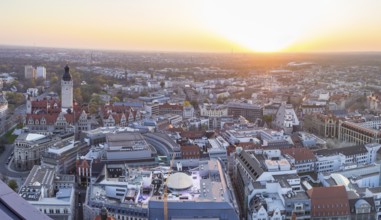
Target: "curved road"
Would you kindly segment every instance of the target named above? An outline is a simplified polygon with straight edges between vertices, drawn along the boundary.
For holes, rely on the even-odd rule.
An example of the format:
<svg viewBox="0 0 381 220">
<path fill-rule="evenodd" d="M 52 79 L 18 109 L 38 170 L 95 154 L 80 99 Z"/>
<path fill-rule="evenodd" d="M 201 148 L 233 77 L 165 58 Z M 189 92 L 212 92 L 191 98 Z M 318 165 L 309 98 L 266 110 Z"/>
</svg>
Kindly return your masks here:
<svg viewBox="0 0 381 220">
<path fill-rule="evenodd" d="M 29 173 L 29 171 L 21 172 L 14 171 L 10 169 L 9 170 L 9 165 L 11 164 L 10 162 L 8 166 L 6 163 L 7 162 L 9 155 L 10 157 L 12 150 L 13 152 L 13 145 L 11 144 L 7 144 L 9 145 L 5 145 L 5 150 L 0 156 L 0 173 L 6 176 L 11 177 L 18 178 L 27 177 Z M 12 163 L 12 160 L 11 161 Z"/>
<path fill-rule="evenodd" d="M 5 176 L 16 178 L 21 178 L 26 177 L 29 173 L 29 171 L 23 172 L 18 172 L 10 169 L 9 167 L 12 161 L 12 159 L 9 164 L 8 166 L 6 163 L 13 150 L 13 144 L 7 144 L 3 153 L 0 154 L 0 173 L 4 175 Z M 11 117 L 7 120 L 6 125 L 7 130 L 11 129 L 16 126 L 19 121 L 19 116 L 24 115 L 26 111 L 26 105 L 24 104 L 15 108 L 14 112 L 11 113 Z"/>
</svg>

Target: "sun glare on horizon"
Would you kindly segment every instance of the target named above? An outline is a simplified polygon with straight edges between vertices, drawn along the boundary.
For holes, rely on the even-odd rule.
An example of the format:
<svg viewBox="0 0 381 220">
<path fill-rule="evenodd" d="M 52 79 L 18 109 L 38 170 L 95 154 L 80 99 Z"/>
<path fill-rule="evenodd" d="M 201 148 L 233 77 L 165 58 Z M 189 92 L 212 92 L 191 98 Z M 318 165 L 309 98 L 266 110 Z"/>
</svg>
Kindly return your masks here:
<svg viewBox="0 0 381 220">
<path fill-rule="evenodd" d="M 326 7 L 325 3 L 309 7 L 310 2 L 297 0 L 291 1 L 276 1 L 272 0 L 264 1 L 257 1 L 243 0 L 233 1 L 223 0 L 218 2 L 218 6 L 212 1 L 205 1 L 204 8 L 204 18 L 207 23 L 215 32 L 231 41 L 236 43 L 249 50 L 257 52 L 277 52 L 284 51 L 300 39 L 304 37 L 305 33 L 311 30 L 311 29 L 320 18 L 317 12 Z"/>
<path fill-rule="evenodd" d="M 232 51 L 243 52 L 315 52 L 366 51 L 381 51 L 381 14 L 379 10 L 381 6 L 381 0 L 318 0 L 265 0 L 199 0 L 185 1 L 171 0 L 153 1 L 149 0 L 131 1 L 113 1 L 113 5 L 101 0 L 65 1 L 46 1 L 42 0 L 28 1 L 22 1 L 3 0 L 0 16 L 0 43 L 6 45 L 36 45 L 50 47 L 56 47 L 151 51 L 200 52 L 228 52 Z M 66 14 L 62 15 L 61 11 L 70 11 L 70 15 Z"/>
</svg>

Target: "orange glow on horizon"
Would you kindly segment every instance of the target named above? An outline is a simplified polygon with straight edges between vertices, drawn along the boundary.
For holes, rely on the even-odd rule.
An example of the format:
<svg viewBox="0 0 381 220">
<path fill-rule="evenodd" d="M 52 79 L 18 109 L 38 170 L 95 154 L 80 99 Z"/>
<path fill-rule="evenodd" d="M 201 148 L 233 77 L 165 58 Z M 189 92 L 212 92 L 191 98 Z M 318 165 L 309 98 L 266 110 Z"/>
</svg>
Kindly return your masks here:
<svg viewBox="0 0 381 220">
<path fill-rule="evenodd" d="M 246 0 L 231 1 L 227 0 L 194 0 L 190 1 L 172 0 L 163 0 L 158 3 L 149 0 L 133 1 L 116 1 L 110 2 L 84 0 L 79 2 L 74 0 L 69 0 L 62 2 L 40 0 L 21 2 L 9 0 L 3 0 L 0 12 L 0 44 L 78 48 L 153 51 L 229 52 L 313 52 L 336 51 L 381 51 L 381 14 L 378 10 L 381 6 L 381 1 L 375 0 L 365 0 L 361 1 L 351 0 L 324 0 L 316 1 L 296 0 L 282 1 L 270 0 L 266 1 Z"/>
</svg>

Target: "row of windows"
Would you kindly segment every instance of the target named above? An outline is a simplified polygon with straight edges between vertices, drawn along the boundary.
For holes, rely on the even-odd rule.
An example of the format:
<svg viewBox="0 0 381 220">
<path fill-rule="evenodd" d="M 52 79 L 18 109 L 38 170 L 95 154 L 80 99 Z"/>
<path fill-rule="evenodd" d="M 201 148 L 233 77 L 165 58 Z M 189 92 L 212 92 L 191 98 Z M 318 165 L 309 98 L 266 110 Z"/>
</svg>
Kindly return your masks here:
<svg viewBox="0 0 381 220">
<path fill-rule="evenodd" d="M 35 121 L 34 123 L 33 119 L 29 119 L 28 122 L 28 124 L 37 124 L 35 125 L 40 124 L 46 124 L 46 120 L 43 118 L 42 117 L 41 121 L 35 120 Z"/>
<path fill-rule="evenodd" d="M 323 170 L 329 169 L 330 171 L 333 167 L 333 165 L 330 165 L 326 166 L 320 166 L 317 168 L 319 172 L 320 169 L 320 171 Z"/>
<path fill-rule="evenodd" d="M 67 208 L 63 209 L 62 213 L 61 210 L 62 209 L 40 209 L 40 212 L 42 212 L 46 214 L 60 214 L 64 213 L 62 214 L 67 214 L 69 213 Z"/>
<path fill-rule="evenodd" d="M 324 208 L 333 208 L 346 207 L 349 205 L 347 204 L 343 204 L 345 205 L 341 204 L 340 205 L 338 204 L 330 204 L 332 205 L 328 204 L 324 205 L 324 203 L 322 206 L 318 205 L 314 205 L 315 210 L 317 207 L 317 209 Z"/>
<path fill-rule="evenodd" d="M 337 212 L 339 211 L 335 212 L 333 211 L 331 212 L 319 212 L 318 211 L 317 216 L 328 216 L 326 217 L 331 216 L 335 216 L 346 215 L 346 213 L 342 211 L 343 212 Z"/>
<path fill-rule="evenodd" d="M 131 217 L 126 216 L 125 218 L 125 216 L 121 216 L 117 215 L 117 219 L 120 220 L 144 220 L 147 218 L 143 218 Z"/>
<path fill-rule="evenodd" d="M 183 155 L 199 155 L 199 152 L 197 151 L 190 151 L 186 152 L 183 152 Z"/>
</svg>

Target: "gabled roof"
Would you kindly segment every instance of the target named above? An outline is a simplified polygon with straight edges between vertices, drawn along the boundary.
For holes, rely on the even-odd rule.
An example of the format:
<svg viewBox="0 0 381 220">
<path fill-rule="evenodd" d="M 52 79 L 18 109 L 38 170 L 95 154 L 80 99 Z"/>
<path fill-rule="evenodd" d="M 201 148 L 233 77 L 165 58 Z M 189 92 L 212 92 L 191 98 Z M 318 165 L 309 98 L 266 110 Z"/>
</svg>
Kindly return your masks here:
<svg viewBox="0 0 381 220">
<path fill-rule="evenodd" d="M 48 125 L 53 125 L 56 121 L 59 114 L 57 113 L 53 113 L 55 114 L 27 114 L 26 117 L 26 123 L 28 124 L 29 119 L 33 119 L 33 121 L 38 120 L 40 123 L 42 118 L 45 118 L 47 126 Z"/>
<path fill-rule="evenodd" d="M 259 161 L 252 155 L 248 153 L 244 150 L 242 150 L 238 157 L 237 157 L 241 164 L 249 174 L 252 178 L 254 180 L 255 180 L 260 177 L 260 176 L 264 171 Z"/>
<path fill-rule="evenodd" d="M 375 213 L 375 207 L 374 198 L 372 197 L 365 197 L 361 198 L 349 199 L 350 211 L 353 214 L 359 214 L 361 213 L 356 213 L 356 208 L 361 208 L 362 205 L 366 206 L 370 206 L 371 208 L 370 213 Z"/>
<path fill-rule="evenodd" d="M 67 122 L 73 124 L 74 122 L 74 114 L 64 114 L 64 116 Z M 77 119 L 79 117 L 78 115 Z"/>
<path fill-rule="evenodd" d="M 118 105 L 105 105 L 103 106 L 102 107 L 102 112 L 105 114 L 109 112 L 118 113 L 126 113 L 130 111 L 130 110 L 134 110 L 132 108 L 128 106 Z"/>
</svg>

